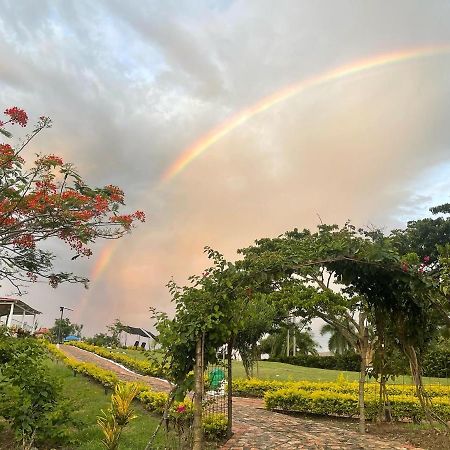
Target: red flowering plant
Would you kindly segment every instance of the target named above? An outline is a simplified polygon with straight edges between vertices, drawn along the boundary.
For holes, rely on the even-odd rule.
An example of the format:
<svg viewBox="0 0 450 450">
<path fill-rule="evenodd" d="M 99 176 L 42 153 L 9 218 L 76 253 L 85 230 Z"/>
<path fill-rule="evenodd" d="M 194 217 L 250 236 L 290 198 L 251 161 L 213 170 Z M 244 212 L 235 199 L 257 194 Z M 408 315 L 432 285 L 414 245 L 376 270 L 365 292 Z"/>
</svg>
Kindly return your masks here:
<svg viewBox="0 0 450 450">
<path fill-rule="evenodd" d="M 64 281 L 88 283 L 87 279 L 70 273 L 53 271 L 54 253 L 41 248 L 41 243 L 51 238 L 62 239 L 75 254 L 72 259 L 81 256 L 90 256 L 92 252 L 88 245 L 101 238 L 112 239 L 119 238 L 131 230 L 136 221 L 145 222 L 145 215 L 141 210 L 128 214 L 120 214 L 119 210 L 124 204 L 124 192 L 116 186 L 94 187 L 88 186 L 72 164 L 53 154 L 38 155 L 32 165 L 26 163 L 22 155 L 26 147 L 42 131 L 51 127 L 51 120 L 47 117 L 41 116 L 31 132 L 24 137 L 16 147 L 6 143 L 0 143 L 0 281 L 8 280 L 20 294 L 20 288 L 24 282 L 35 281 L 39 278 L 46 278 L 53 287 Z M 28 121 L 27 112 L 17 107 L 11 107 L 4 111 L 6 119 L 0 122 L 0 133 L 8 138 L 12 136 L 10 131 L 5 128 L 17 125 L 26 128 Z"/>
</svg>

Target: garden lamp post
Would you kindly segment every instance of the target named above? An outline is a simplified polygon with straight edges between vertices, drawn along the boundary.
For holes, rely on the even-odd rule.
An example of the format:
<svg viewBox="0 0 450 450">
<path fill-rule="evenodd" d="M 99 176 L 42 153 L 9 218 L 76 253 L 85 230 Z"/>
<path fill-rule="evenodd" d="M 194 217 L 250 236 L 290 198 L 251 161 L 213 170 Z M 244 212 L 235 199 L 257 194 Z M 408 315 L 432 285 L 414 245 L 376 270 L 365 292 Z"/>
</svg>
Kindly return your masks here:
<svg viewBox="0 0 450 450">
<path fill-rule="evenodd" d="M 62 343 L 61 340 L 61 327 L 63 318 L 64 310 L 67 310 L 72 311 L 74 310 L 67 307 L 61 306 L 60 307 L 60 312 L 61 312 L 59 325 L 58 326 L 58 337 L 57 342 L 58 344 Z"/>
</svg>

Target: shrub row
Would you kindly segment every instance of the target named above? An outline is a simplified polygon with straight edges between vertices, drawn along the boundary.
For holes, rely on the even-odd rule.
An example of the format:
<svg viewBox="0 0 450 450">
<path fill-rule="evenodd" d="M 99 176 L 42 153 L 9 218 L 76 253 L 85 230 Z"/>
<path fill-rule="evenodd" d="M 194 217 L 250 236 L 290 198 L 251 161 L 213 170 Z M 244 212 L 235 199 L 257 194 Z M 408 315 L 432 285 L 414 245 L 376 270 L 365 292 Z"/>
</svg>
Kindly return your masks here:
<svg viewBox="0 0 450 450">
<path fill-rule="evenodd" d="M 339 380 L 335 382 L 291 381 L 266 380 L 253 378 L 254 379 L 237 379 L 233 380 L 233 394 L 237 396 L 250 397 L 264 397 L 265 393 L 276 391 L 283 389 L 298 389 L 309 392 L 315 392 L 317 391 L 344 394 L 357 395 L 359 387 L 358 382 Z M 411 385 L 401 385 L 387 384 L 387 392 L 389 396 L 397 395 L 411 397 L 415 397 L 415 387 Z M 430 398 L 445 397 L 450 398 L 450 386 L 428 385 L 426 391 Z M 377 396 L 379 387 L 378 383 L 365 383 L 365 394 Z"/>
<path fill-rule="evenodd" d="M 299 366 L 333 370 L 350 371 L 360 371 L 360 358 L 357 354 L 349 353 L 349 354 L 329 356 L 307 355 L 276 357 L 278 358 L 271 358 L 270 361 L 290 364 Z"/>
<path fill-rule="evenodd" d="M 121 382 L 115 373 L 111 371 L 99 368 L 95 364 L 80 362 L 67 356 L 53 344 L 47 344 L 47 347 L 51 354 L 58 358 L 75 372 L 80 373 L 102 384 L 106 388 L 113 388 L 117 383 Z M 168 398 L 168 394 L 164 392 L 158 392 L 154 391 L 147 385 L 139 384 L 139 392 L 137 398 L 144 406 L 148 411 L 163 415 Z M 227 420 L 223 414 L 212 414 L 204 418 L 203 425 L 205 436 L 210 440 L 220 440 L 225 437 L 227 429 Z M 169 416 L 173 421 L 180 422 L 191 421 L 193 417 L 193 405 L 191 400 L 187 398 L 182 402 L 174 402 L 169 411 Z"/>
<path fill-rule="evenodd" d="M 348 416 L 357 416 L 359 412 L 358 407 L 358 396 L 353 394 L 345 393 L 321 391 L 309 391 L 301 389 L 291 388 L 289 389 L 283 389 L 266 393 L 264 397 L 266 408 L 273 410 L 294 411 L 298 412 L 325 415 Z M 424 414 L 418 399 L 412 396 L 393 395 L 389 397 L 391 406 L 391 413 L 394 420 L 412 420 L 415 422 L 419 422 L 424 418 Z M 450 420 L 450 398 L 442 397 L 436 397 L 433 401 L 433 409 L 443 420 Z M 378 396 L 368 394 L 365 399 L 365 410 L 366 418 L 370 419 L 374 419 L 377 415 L 379 408 Z"/>
<path fill-rule="evenodd" d="M 140 374 L 158 377 L 164 376 L 163 368 L 155 362 L 138 360 L 122 353 L 113 352 L 105 348 L 81 342 L 74 342 L 70 344 L 81 349 L 97 354 L 97 355 L 116 362 Z"/>
<path fill-rule="evenodd" d="M 290 364 L 299 366 L 333 370 L 350 371 L 360 371 L 360 357 L 356 354 L 349 353 L 344 355 L 325 356 L 307 355 L 271 358 L 270 361 Z M 450 349 L 436 349 L 426 353 L 423 360 L 423 375 L 431 377 L 440 377 L 445 378 L 450 377 Z"/>
</svg>

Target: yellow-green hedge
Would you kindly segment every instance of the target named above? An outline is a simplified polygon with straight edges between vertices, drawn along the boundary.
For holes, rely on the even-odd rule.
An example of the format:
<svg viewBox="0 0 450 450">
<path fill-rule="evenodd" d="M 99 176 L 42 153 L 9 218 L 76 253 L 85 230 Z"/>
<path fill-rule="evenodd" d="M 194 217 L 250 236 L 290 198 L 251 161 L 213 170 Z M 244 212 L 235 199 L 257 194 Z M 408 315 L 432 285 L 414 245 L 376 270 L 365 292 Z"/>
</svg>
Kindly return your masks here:
<svg viewBox="0 0 450 450">
<path fill-rule="evenodd" d="M 314 392 L 318 391 L 345 394 L 358 395 L 359 383 L 342 380 L 334 382 L 295 381 L 283 381 L 256 379 L 252 379 L 237 379 L 233 380 L 233 394 L 237 396 L 256 397 L 264 397 L 265 392 L 271 392 L 283 389 L 299 389 L 309 392 Z M 415 396 L 415 387 L 411 385 L 401 385 L 387 384 L 387 392 L 389 396 Z M 450 386 L 430 385 L 426 385 L 426 392 L 430 398 L 442 397 L 446 397 L 450 398 Z M 373 382 L 365 384 L 365 395 L 378 395 L 379 384 Z"/>
<path fill-rule="evenodd" d="M 273 410 L 293 411 L 323 415 L 356 416 L 359 414 L 358 403 L 358 396 L 354 394 L 320 390 L 312 391 L 296 388 L 289 388 L 266 392 L 264 397 L 266 408 Z M 398 420 L 411 419 L 415 421 L 420 421 L 423 417 L 423 411 L 417 398 L 411 395 L 392 395 L 389 397 L 391 408 L 392 416 L 394 420 Z M 432 401 L 434 410 L 439 416 L 445 420 L 450 420 L 450 397 L 435 397 Z M 378 401 L 378 396 L 369 393 L 365 395 L 365 414 L 368 419 L 372 419 L 376 417 L 379 405 Z"/>
<path fill-rule="evenodd" d="M 161 366 L 150 361 L 146 361 L 138 360 L 122 353 L 113 352 L 105 348 L 81 342 L 73 342 L 69 344 L 79 348 L 96 354 L 107 359 L 112 360 L 140 374 L 158 377 L 164 376 L 163 370 Z"/>
<path fill-rule="evenodd" d="M 54 345 L 47 343 L 47 347 L 51 354 L 58 358 L 75 372 L 88 376 L 108 388 L 113 388 L 117 383 L 121 382 L 114 372 L 97 367 L 96 364 L 80 362 L 66 355 Z M 154 391 L 147 385 L 139 384 L 139 391 L 137 398 L 144 406 L 147 410 L 159 414 L 163 414 L 168 397 L 168 393 Z M 211 440 L 219 440 L 225 437 L 227 429 L 227 420 L 223 414 L 213 414 L 205 417 L 203 421 L 203 428 L 206 437 Z M 191 421 L 193 416 L 193 405 L 191 400 L 187 398 L 182 402 L 174 402 L 169 411 L 170 418 L 177 421 Z"/>
</svg>

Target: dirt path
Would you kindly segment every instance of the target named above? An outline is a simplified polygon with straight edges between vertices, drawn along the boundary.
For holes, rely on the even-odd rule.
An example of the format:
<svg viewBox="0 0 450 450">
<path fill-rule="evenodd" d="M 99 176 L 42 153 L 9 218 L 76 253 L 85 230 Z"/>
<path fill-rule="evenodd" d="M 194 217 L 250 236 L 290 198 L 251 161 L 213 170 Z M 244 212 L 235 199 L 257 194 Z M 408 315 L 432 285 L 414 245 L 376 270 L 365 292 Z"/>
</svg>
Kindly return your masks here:
<svg viewBox="0 0 450 450">
<path fill-rule="evenodd" d="M 281 414 L 265 410 L 261 399 L 238 398 L 233 398 L 233 427 L 234 435 L 220 450 L 291 450 L 296 449 L 319 450 L 337 450 L 344 449 L 355 450 L 359 449 L 370 450 L 396 450 L 417 448 L 400 442 L 381 439 L 371 435 L 361 436 L 356 432 L 333 426 L 325 422 L 318 421 Z M 137 381 L 149 384 L 156 390 L 167 392 L 170 388 L 170 384 L 166 381 L 151 377 L 139 375 L 122 368 L 116 364 L 89 352 L 70 346 L 61 346 L 61 350 L 69 356 L 84 362 L 91 362 L 105 369 L 113 371 L 122 379 L 128 381 Z"/>
</svg>

